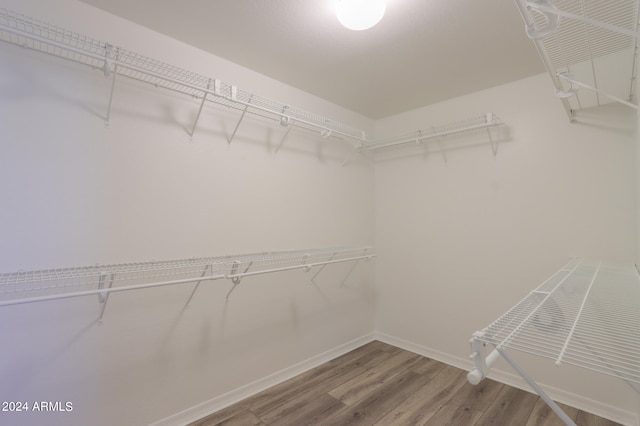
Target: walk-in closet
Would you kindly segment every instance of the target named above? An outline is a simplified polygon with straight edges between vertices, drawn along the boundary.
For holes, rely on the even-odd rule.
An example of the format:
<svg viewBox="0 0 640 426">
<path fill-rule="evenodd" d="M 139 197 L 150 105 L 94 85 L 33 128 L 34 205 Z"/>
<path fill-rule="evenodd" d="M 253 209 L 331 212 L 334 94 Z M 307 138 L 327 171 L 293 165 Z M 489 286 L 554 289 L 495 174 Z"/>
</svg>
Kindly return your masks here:
<svg viewBox="0 0 640 426">
<path fill-rule="evenodd" d="M 640 425 L 640 140 L 637 84 L 640 0 L 551 0 L 385 0 L 208 0 L 0 0 L 0 424 L 13 425 L 381 425 Z"/>
</svg>

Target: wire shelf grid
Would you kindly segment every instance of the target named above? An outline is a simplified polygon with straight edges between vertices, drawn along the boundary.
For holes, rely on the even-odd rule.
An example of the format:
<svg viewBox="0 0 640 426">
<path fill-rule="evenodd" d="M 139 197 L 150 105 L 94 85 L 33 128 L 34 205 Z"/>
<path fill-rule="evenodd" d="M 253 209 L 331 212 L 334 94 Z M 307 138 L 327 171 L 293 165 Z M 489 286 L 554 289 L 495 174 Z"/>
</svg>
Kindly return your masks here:
<svg viewBox="0 0 640 426">
<path fill-rule="evenodd" d="M 561 68 L 585 62 L 620 51 L 633 48 L 635 44 L 635 37 L 592 25 L 577 20 L 563 19 L 553 35 L 542 40 L 556 68 Z M 597 0 L 554 0 L 553 5 L 559 10 L 601 22 L 631 31 L 637 31 L 638 15 L 638 0 L 614 0 L 604 3 Z M 537 29 L 543 28 L 547 23 L 542 14 L 534 13 L 532 16 Z"/>
<path fill-rule="evenodd" d="M 102 68 L 107 49 L 107 45 L 96 40 L 29 17 L 0 7 L 0 39 L 4 41 L 62 58 L 97 68 Z"/>
<path fill-rule="evenodd" d="M 207 101 L 288 125 L 293 124 L 303 127 L 321 131 L 324 136 L 342 136 L 362 142 L 366 139 L 364 132 L 334 120 L 256 95 L 220 81 L 96 40 L 84 36 L 5 9 L 0 7 L 0 40 L 25 47 L 104 70 L 105 74 L 112 72 L 139 81 L 201 99 L 205 96 Z"/>
<path fill-rule="evenodd" d="M 557 366 L 565 363 L 609 375 L 640 384 L 640 311 L 637 306 L 640 301 L 640 279 L 635 268 L 573 260 L 480 333 L 477 339 L 502 349 L 510 349 L 554 360 Z"/>
<path fill-rule="evenodd" d="M 395 146 L 408 143 L 416 143 L 439 137 L 444 137 L 450 135 L 495 127 L 505 124 L 496 114 L 489 113 L 464 119 L 457 121 L 439 125 L 393 137 L 385 138 L 370 142 L 361 149 L 365 151 L 373 150 Z"/>
<path fill-rule="evenodd" d="M 131 288 L 132 289 L 175 283 L 198 282 L 204 280 L 231 278 L 274 272 L 290 269 L 308 269 L 315 266 L 348 261 L 368 260 L 376 256 L 372 247 L 338 247 L 332 248 L 247 254 L 159 261 L 36 270 L 0 273 L 0 306 L 28 302 L 32 300 L 63 298 L 77 295 L 98 294 L 107 287 L 114 290 Z"/>
<path fill-rule="evenodd" d="M 638 104 L 631 102 L 633 95 L 633 87 L 637 72 L 635 64 L 638 52 L 640 0 L 613 0 L 606 2 L 595 0 L 516 0 L 527 25 L 529 35 L 533 40 L 548 71 L 556 87 L 556 91 L 572 121 L 574 111 L 611 102 L 618 102 L 638 110 Z M 557 25 L 551 22 L 554 16 L 558 18 Z"/>
</svg>

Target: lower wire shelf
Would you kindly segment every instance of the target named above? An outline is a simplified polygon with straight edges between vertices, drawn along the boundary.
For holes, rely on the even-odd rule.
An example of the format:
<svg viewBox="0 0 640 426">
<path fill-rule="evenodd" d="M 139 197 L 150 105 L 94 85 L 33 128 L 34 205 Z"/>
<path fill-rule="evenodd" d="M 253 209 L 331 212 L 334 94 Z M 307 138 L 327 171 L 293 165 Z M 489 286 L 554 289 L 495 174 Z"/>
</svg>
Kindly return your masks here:
<svg viewBox="0 0 640 426">
<path fill-rule="evenodd" d="M 591 262 L 580 259 L 571 259 L 567 264 L 489 326 L 475 333 L 470 341 L 474 367 L 467 376 L 472 385 L 479 383 L 488 373 L 492 365 L 502 356 L 514 369 L 545 401 L 567 425 L 576 425 L 545 393 L 510 356 L 509 351 L 523 352 L 552 360 L 555 366 L 568 364 L 622 379 L 640 394 L 640 277 L 634 265 L 615 265 Z M 485 357 L 483 352 L 486 345 L 492 345 L 495 349 Z"/>
<path fill-rule="evenodd" d="M 347 279 L 360 260 L 368 261 L 376 256 L 373 247 L 363 246 L 361 247 L 341 247 L 288 251 L 269 252 L 211 257 L 105 265 L 0 273 L 0 306 L 12 305 L 94 295 L 98 296 L 100 302 L 106 304 L 110 293 L 179 284 L 196 283 L 187 303 L 191 300 L 201 282 L 210 280 L 229 279 L 233 284 L 227 299 L 243 277 L 254 275 L 299 269 L 309 271 L 313 268 L 318 269 L 312 279 L 328 264 L 351 262 L 352 266 L 343 282 Z"/>
</svg>

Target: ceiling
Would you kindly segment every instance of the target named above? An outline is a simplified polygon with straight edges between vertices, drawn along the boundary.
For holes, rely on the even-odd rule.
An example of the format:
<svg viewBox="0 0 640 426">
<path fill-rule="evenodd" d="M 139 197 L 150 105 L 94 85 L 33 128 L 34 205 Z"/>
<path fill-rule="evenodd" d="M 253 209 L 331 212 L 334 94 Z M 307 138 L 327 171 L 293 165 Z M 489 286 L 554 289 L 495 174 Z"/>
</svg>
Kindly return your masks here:
<svg viewBox="0 0 640 426">
<path fill-rule="evenodd" d="M 513 0 L 387 0 L 387 13 L 378 25 L 366 31 L 350 31 L 340 26 L 335 15 L 335 0 L 80 0 L 89 4 L 209 52 L 374 119 L 385 117 L 543 72 L 544 68 L 531 41 L 525 36 L 524 25 Z"/>
</svg>

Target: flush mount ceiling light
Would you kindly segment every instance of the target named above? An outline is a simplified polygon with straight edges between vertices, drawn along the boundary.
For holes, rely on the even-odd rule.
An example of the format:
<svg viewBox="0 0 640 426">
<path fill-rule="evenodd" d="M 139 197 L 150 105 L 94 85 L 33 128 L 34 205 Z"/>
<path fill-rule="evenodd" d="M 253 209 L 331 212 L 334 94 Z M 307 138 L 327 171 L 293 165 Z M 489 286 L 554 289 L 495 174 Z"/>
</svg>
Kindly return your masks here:
<svg viewBox="0 0 640 426">
<path fill-rule="evenodd" d="M 370 28 L 377 24 L 383 17 L 386 9 L 385 0 L 338 0 L 337 5 L 337 18 L 342 25 L 349 29 L 358 31 Z"/>
</svg>

